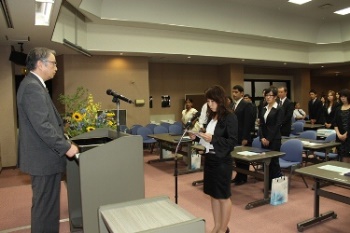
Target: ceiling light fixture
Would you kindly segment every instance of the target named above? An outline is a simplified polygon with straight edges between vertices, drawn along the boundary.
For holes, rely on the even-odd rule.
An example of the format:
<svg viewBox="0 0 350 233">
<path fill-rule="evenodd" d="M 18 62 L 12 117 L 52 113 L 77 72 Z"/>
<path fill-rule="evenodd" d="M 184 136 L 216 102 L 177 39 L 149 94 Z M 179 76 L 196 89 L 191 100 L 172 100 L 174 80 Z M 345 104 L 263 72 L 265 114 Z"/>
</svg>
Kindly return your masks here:
<svg viewBox="0 0 350 233">
<path fill-rule="evenodd" d="M 346 8 L 345 8 L 341 10 L 335 11 L 334 13 L 342 15 L 346 15 L 350 13 L 350 7 Z"/>
<path fill-rule="evenodd" d="M 300 5 L 304 4 L 311 1 L 312 0 L 289 0 L 288 2 Z"/>
<path fill-rule="evenodd" d="M 9 11 L 8 9 L 6 0 L 0 0 L 1 7 L 4 14 L 5 20 L 8 28 L 14 28 L 13 25 L 12 20 L 10 16 Z"/>
<path fill-rule="evenodd" d="M 63 44 L 68 47 L 88 57 L 92 57 L 92 53 L 91 55 L 87 50 L 84 49 L 80 46 L 76 45 L 69 41 L 65 39 L 63 39 Z"/>
<path fill-rule="evenodd" d="M 52 9 L 54 2 L 54 0 L 36 0 L 35 3 L 35 25 L 38 26 L 49 26 L 50 24 L 50 20 Z"/>
</svg>

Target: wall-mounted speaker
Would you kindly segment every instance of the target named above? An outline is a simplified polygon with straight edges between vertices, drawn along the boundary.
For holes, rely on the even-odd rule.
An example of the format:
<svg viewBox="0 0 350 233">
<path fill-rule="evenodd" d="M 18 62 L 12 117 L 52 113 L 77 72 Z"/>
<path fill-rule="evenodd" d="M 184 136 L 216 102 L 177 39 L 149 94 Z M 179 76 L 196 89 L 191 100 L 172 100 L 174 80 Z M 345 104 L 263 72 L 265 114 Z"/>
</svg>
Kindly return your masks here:
<svg viewBox="0 0 350 233">
<path fill-rule="evenodd" d="M 26 64 L 26 60 L 27 54 L 20 52 L 15 51 L 11 51 L 11 53 L 9 59 L 12 62 L 18 65 L 20 65 L 25 66 Z"/>
</svg>

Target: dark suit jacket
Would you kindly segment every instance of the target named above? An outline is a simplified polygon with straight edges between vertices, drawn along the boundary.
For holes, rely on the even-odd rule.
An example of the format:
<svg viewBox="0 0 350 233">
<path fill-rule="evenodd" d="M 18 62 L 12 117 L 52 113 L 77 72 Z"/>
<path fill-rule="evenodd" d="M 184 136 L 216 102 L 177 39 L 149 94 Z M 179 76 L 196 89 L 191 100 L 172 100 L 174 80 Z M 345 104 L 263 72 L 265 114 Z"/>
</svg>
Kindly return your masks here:
<svg viewBox="0 0 350 233">
<path fill-rule="evenodd" d="M 270 142 L 271 146 L 275 144 L 274 141 L 279 141 L 279 145 L 280 144 L 281 136 L 280 128 L 282 123 L 283 115 L 283 111 L 281 107 L 276 107 L 278 108 L 272 108 L 267 117 L 265 122 L 264 115 L 268 109 L 264 108 L 262 109 L 262 113 L 260 116 L 259 135 L 260 139 L 265 138 Z M 277 150 L 281 149 L 279 148 L 274 148 L 270 147 L 270 149 Z"/>
<path fill-rule="evenodd" d="M 234 113 L 237 117 L 238 123 L 238 144 L 241 144 L 242 140 L 248 140 L 248 142 L 251 142 L 251 134 L 253 127 L 254 129 L 255 120 L 253 117 L 253 108 L 252 104 L 242 99 L 236 107 Z"/>
<path fill-rule="evenodd" d="M 292 117 L 293 115 L 294 108 L 294 104 L 290 99 L 286 98 L 282 105 L 283 115 L 282 123 L 280 131 L 282 136 L 289 136 L 291 132 Z"/>
<path fill-rule="evenodd" d="M 317 98 L 313 104 L 312 100 L 309 101 L 308 104 L 309 119 L 316 119 L 316 123 L 318 124 L 322 124 L 324 123 L 322 111 L 322 102 L 318 99 Z"/>
<path fill-rule="evenodd" d="M 328 111 L 328 105 L 326 105 L 323 107 L 323 111 L 325 122 L 325 123 L 330 124 L 332 124 L 331 128 L 334 128 L 334 123 L 335 113 L 337 109 L 337 108 L 341 105 L 335 102 L 332 106 L 331 108 L 331 112 L 329 114 Z"/>
<path fill-rule="evenodd" d="M 231 153 L 235 146 L 237 146 L 238 129 L 238 125 L 237 118 L 233 113 L 229 113 L 224 119 L 220 119 L 217 123 L 212 138 L 211 144 L 213 145 L 215 153 L 216 156 L 221 158 L 226 157 L 231 157 Z M 210 121 L 209 119 L 208 122 Z"/>
<path fill-rule="evenodd" d="M 34 175 L 50 175 L 65 171 L 66 160 L 65 153 L 70 149 L 70 143 L 65 139 L 63 129 L 63 122 L 48 93 L 38 78 L 30 72 L 23 80 L 20 85 L 17 95 L 17 101 L 19 124 L 19 136 L 18 151 L 19 167 L 21 171 Z"/>
</svg>

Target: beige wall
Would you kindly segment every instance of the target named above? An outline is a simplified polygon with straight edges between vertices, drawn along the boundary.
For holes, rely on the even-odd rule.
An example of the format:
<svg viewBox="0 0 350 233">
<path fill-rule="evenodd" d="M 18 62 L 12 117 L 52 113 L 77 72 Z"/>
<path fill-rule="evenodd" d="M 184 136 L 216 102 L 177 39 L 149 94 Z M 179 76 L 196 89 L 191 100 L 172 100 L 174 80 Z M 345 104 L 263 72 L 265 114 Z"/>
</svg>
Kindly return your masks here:
<svg viewBox="0 0 350 233">
<path fill-rule="evenodd" d="M 149 92 L 148 63 L 147 58 L 139 57 L 94 56 L 90 58 L 79 55 L 63 55 L 63 59 L 59 59 L 58 68 L 64 71 L 58 73 L 55 82 L 59 82 L 58 90 L 54 89 L 53 92 L 56 96 L 63 89 L 65 94 L 71 94 L 75 92 L 78 86 L 82 86 L 88 89 L 93 95 L 95 102 L 100 102 L 103 109 L 117 109 L 116 104 L 112 102 L 112 96 L 106 95 L 106 90 L 111 89 L 119 94 L 123 95 L 132 100 L 139 99 L 144 99 L 148 104 Z M 135 105 L 120 101 L 120 109 L 127 109 L 127 125 L 130 126 L 136 123 L 146 125 L 149 121 L 149 108 L 147 103 L 141 107 L 136 107 Z"/>
<path fill-rule="evenodd" d="M 16 142 L 17 136 L 16 108 L 15 99 L 14 70 L 14 66 L 8 59 L 11 51 L 10 46 L 0 46 L 0 104 L 1 108 L 0 121 L 0 127 L 1 131 L 0 136 L 1 154 L 3 167 L 15 166 L 17 162 L 17 146 Z"/>
</svg>

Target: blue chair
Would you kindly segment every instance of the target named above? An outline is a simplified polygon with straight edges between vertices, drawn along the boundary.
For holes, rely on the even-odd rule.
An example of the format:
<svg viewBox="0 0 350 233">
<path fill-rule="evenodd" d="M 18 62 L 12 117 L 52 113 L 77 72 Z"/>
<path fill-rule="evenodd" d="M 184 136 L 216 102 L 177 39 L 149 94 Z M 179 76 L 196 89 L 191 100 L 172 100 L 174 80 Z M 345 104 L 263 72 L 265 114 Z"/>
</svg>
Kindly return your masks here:
<svg viewBox="0 0 350 233">
<path fill-rule="evenodd" d="M 252 147 L 258 148 L 262 148 L 262 145 L 259 137 L 257 137 L 253 139 L 252 143 Z"/>
<path fill-rule="evenodd" d="M 314 140 L 318 139 L 317 138 L 317 132 L 314 130 L 307 130 L 305 131 L 304 131 L 299 134 L 299 138 Z"/>
<path fill-rule="evenodd" d="M 289 169 L 290 172 L 289 176 L 288 191 L 289 193 L 291 183 L 291 179 L 296 168 L 302 167 L 301 166 L 303 161 L 302 154 L 303 150 L 303 146 L 302 142 L 298 139 L 292 139 L 285 141 L 281 146 L 280 151 L 285 153 L 285 155 L 284 156 L 279 158 L 279 162 L 281 169 Z M 305 180 L 303 176 L 301 176 L 307 188 L 308 188 L 308 185 Z"/>
<path fill-rule="evenodd" d="M 143 144 L 147 144 L 150 145 L 150 150 L 152 154 L 153 150 L 154 146 L 157 141 L 153 138 L 148 137 L 148 135 L 153 134 L 151 130 L 149 128 L 145 127 L 139 127 L 137 130 L 137 135 L 138 135 L 142 136 L 143 140 Z"/>
<path fill-rule="evenodd" d="M 154 129 L 157 125 L 153 123 L 150 123 L 145 126 L 145 127 L 149 128 L 151 131 L 152 133 L 154 130 Z"/>
<path fill-rule="evenodd" d="M 169 127 L 171 124 L 167 122 L 162 122 L 159 124 L 169 130 Z"/>
<path fill-rule="evenodd" d="M 136 124 L 132 126 L 130 130 L 132 135 L 137 135 L 137 132 L 138 128 L 142 127 L 142 125 Z"/>
<path fill-rule="evenodd" d="M 156 134 L 162 134 L 170 132 L 168 130 L 168 129 L 160 125 L 158 125 L 154 128 L 153 133 Z"/>
<path fill-rule="evenodd" d="M 169 133 L 173 135 L 182 135 L 183 132 L 182 127 L 181 127 L 178 125 L 172 124 L 174 125 L 170 125 L 169 128 Z"/>
<path fill-rule="evenodd" d="M 297 121 L 293 123 L 291 127 L 292 129 L 290 136 L 291 137 L 295 137 L 299 135 L 300 133 L 304 131 L 304 122 Z"/>
<path fill-rule="evenodd" d="M 325 152 L 323 152 L 315 151 L 314 154 L 316 158 L 319 158 L 323 160 L 333 159 L 333 160 L 338 158 L 338 154 L 336 153 L 328 153 L 327 156 L 327 158 Z M 333 133 L 329 135 L 325 138 L 325 140 L 323 141 L 328 142 L 334 142 L 336 139 L 336 133 Z"/>
<path fill-rule="evenodd" d="M 183 127 L 183 126 L 182 122 L 178 121 L 176 121 L 172 124 L 180 126 L 182 129 Z"/>
</svg>

